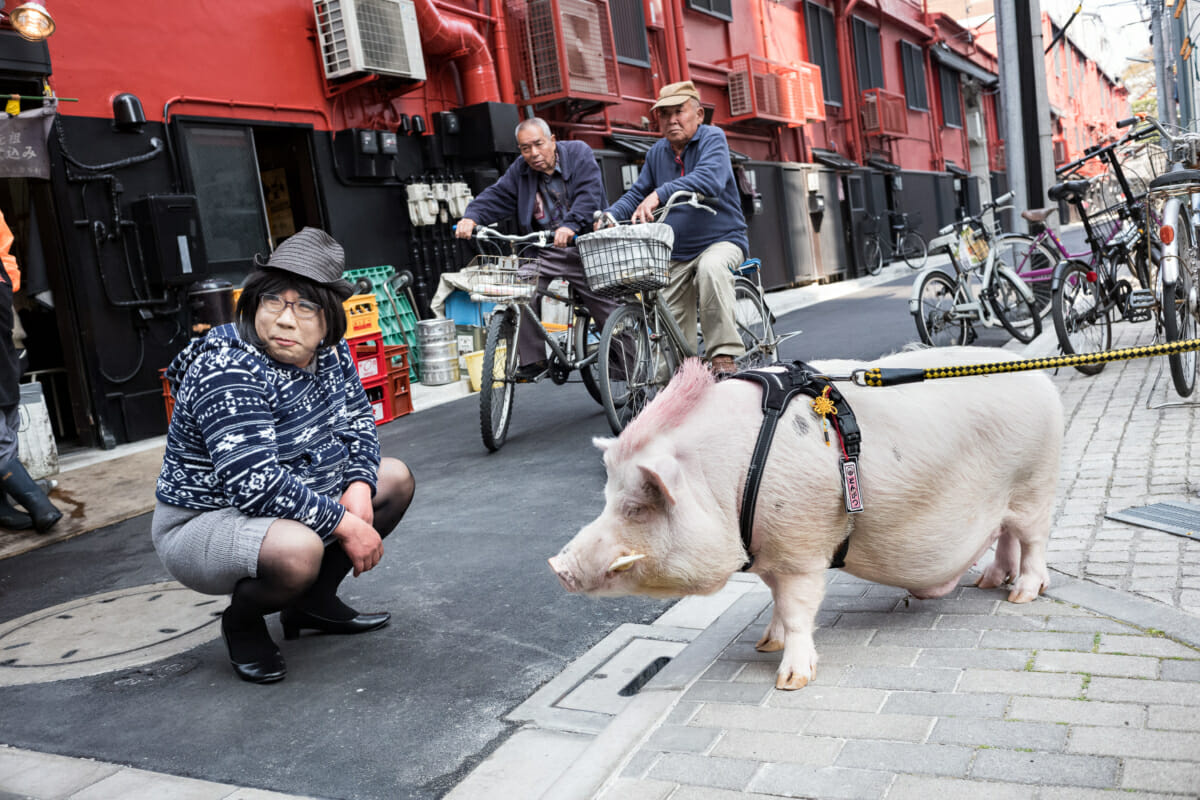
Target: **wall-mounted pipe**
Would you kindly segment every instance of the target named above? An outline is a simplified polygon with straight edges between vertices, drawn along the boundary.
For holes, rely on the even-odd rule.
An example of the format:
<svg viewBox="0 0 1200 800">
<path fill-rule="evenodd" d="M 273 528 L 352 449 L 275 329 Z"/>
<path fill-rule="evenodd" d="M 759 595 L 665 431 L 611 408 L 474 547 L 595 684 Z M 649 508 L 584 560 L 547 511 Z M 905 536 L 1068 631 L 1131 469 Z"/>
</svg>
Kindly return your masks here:
<svg viewBox="0 0 1200 800">
<path fill-rule="evenodd" d="M 685 81 L 690 79 L 690 71 L 689 67 L 683 7 L 683 0 L 667 0 L 666 6 L 673 19 L 668 24 L 674 24 L 679 73 L 677 80 Z"/>
<path fill-rule="evenodd" d="M 415 0 L 415 4 L 423 49 L 425 56 L 445 56 L 457 62 L 462 81 L 464 101 L 467 105 L 483 102 L 497 102 L 501 100 L 494 60 L 482 35 L 468 22 L 461 20 L 450 20 L 445 17 L 432 0 Z"/>
</svg>

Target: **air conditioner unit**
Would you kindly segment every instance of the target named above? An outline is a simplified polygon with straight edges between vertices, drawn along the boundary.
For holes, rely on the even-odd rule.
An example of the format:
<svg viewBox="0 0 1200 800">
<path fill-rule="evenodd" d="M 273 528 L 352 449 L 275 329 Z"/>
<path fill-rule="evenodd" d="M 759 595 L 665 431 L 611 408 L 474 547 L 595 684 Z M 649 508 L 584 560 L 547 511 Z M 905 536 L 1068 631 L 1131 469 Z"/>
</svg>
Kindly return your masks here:
<svg viewBox="0 0 1200 800">
<path fill-rule="evenodd" d="M 861 108 L 864 131 L 868 133 L 877 133 L 881 131 L 881 126 L 879 113 L 877 95 L 864 93 Z"/>
<path fill-rule="evenodd" d="M 535 103 L 547 103 L 567 99 L 582 99 L 604 103 L 616 102 L 619 97 L 618 77 L 614 67 L 615 49 L 606 3 L 601 0 L 507 0 L 505 8 L 512 24 L 510 31 L 512 46 L 518 58 L 518 88 L 525 98 Z"/>
<path fill-rule="evenodd" d="M 423 81 L 426 75 L 415 8 L 413 0 L 313 0 L 324 72 L 328 80 L 364 73 L 394 76 Z"/>
<path fill-rule="evenodd" d="M 561 0 L 560 7 L 562 18 L 562 28 L 569 83 L 572 89 L 578 92 L 605 94 L 609 92 L 608 79 L 604 56 L 604 31 L 600 17 L 600 6 L 577 0 Z"/>
</svg>

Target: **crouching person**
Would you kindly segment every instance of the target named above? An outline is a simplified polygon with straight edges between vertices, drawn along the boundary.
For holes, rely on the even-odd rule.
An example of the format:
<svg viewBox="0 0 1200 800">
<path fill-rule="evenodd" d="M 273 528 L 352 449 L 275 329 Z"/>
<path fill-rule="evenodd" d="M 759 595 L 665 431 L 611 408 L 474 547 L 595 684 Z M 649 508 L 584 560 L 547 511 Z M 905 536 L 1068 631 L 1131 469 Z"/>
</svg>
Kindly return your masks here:
<svg viewBox="0 0 1200 800">
<path fill-rule="evenodd" d="M 374 418 L 345 340 L 346 319 L 342 304 L 354 291 L 341 276 L 344 265 L 343 248 L 325 232 L 309 227 L 282 243 L 246 280 L 232 324 L 219 326 L 188 346 L 171 364 L 167 374 L 175 401 L 151 528 L 154 546 L 168 572 L 186 586 L 202 593 L 233 595 L 220 623 L 233 669 L 244 680 L 263 684 L 285 678 L 286 666 L 263 617 L 278 610 L 285 639 L 295 639 L 303 629 L 335 634 L 363 633 L 386 625 L 389 613 L 360 613 L 337 598 L 337 587 L 351 570 L 357 576 L 377 566 L 383 554 L 382 540 L 396 527 L 413 498 L 414 480 L 403 461 L 381 457 Z"/>
</svg>

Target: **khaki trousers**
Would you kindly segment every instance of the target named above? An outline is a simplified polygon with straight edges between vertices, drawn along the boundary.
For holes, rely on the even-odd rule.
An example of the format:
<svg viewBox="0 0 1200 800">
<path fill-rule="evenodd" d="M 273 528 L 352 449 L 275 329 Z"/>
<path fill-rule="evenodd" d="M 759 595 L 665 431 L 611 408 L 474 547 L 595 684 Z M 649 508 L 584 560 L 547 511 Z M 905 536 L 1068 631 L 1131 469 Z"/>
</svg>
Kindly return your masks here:
<svg viewBox="0 0 1200 800">
<path fill-rule="evenodd" d="M 735 313 L 734 274 L 730 270 L 739 266 L 743 260 L 741 248 L 729 242 L 717 242 L 705 249 L 699 256 L 689 261 L 670 261 L 670 282 L 661 292 L 692 349 L 696 350 L 697 310 L 699 308 L 699 325 L 705 344 L 705 356 L 709 359 L 717 355 L 741 356 L 746 351 L 736 328 Z"/>
</svg>

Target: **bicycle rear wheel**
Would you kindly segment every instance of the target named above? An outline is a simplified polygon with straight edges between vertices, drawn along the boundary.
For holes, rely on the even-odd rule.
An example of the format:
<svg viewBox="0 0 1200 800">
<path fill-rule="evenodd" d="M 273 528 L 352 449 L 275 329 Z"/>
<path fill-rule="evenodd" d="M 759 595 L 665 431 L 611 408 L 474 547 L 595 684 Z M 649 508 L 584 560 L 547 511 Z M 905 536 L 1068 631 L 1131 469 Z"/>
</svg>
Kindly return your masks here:
<svg viewBox="0 0 1200 800">
<path fill-rule="evenodd" d="M 735 282 L 735 320 L 739 335 L 745 348 L 745 354 L 737 359 L 738 369 L 754 369 L 778 362 L 778 355 L 772 321 L 772 315 L 755 283 L 743 277 L 738 277 Z"/>
<path fill-rule="evenodd" d="M 599 350 L 602 332 L 588 312 L 575 314 L 573 325 L 574 345 L 574 359 L 581 360 Z M 590 396 L 598 403 L 604 405 L 600 389 L 600 363 L 597 356 L 590 364 L 580 367 L 581 379 Z"/>
<path fill-rule="evenodd" d="M 489 322 L 481 368 L 480 395 L 480 428 L 483 441 L 488 450 L 494 452 L 504 444 L 511 417 L 515 384 L 513 376 L 517 368 L 518 355 L 515 343 L 515 314 L 521 313 L 513 309 L 498 309 L 492 316 Z"/>
<path fill-rule="evenodd" d="M 1018 341 L 1025 345 L 1041 334 L 1042 324 L 1038 308 L 1032 298 L 1027 299 L 1024 292 L 1027 288 L 1018 278 L 1006 271 L 994 273 L 991 300 L 992 307 L 1005 330 Z"/>
<path fill-rule="evenodd" d="M 1053 292 L 1053 321 L 1060 348 L 1064 354 L 1070 355 L 1105 351 L 1110 348 L 1112 337 L 1111 312 L 1098 276 L 1089 265 L 1079 261 L 1069 261 L 1062 266 L 1055 277 L 1056 287 Z M 1095 375 L 1104 369 L 1105 363 L 1075 365 L 1078 371 L 1087 375 Z"/>
<path fill-rule="evenodd" d="M 864 266 L 870 275 L 876 275 L 881 271 L 883 264 L 883 251 L 878 236 L 873 234 L 868 236 L 863 243 L 863 251 Z"/>
<path fill-rule="evenodd" d="M 1051 287 L 1054 270 L 1060 258 L 1049 246 L 1033 237 L 1023 234 L 1004 234 L 997 238 L 993 246 L 996 252 L 996 261 L 1010 267 L 1033 291 L 1036 305 L 1040 315 L 1044 316 L 1051 311 L 1053 300 Z"/>
<path fill-rule="evenodd" d="M 966 345 L 969 333 L 969 321 L 956 315 L 954 310 L 958 297 L 958 287 L 955 281 L 943 272 L 931 271 L 919 278 L 918 307 L 912 312 L 921 341 L 930 346 Z"/>
<path fill-rule="evenodd" d="M 1195 338 L 1197 331 L 1196 317 L 1195 276 L 1198 256 L 1186 206 L 1182 206 L 1174 224 L 1175 241 L 1169 248 L 1167 256 L 1177 258 L 1177 279 L 1173 284 L 1163 283 L 1163 319 L 1166 341 L 1173 342 Z M 1195 350 L 1167 356 L 1174 385 L 1179 396 L 1188 397 L 1193 393 L 1195 386 L 1197 355 Z"/>
<path fill-rule="evenodd" d="M 928 246 L 923 236 L 918 231 L 906 231 L 901 237 L 898 247 L 903 258 L 910 268 L 918 270 L 925 266 L 928 256 Z"/>
<path fill-rule="evenodd" d="M 607 418 L 614 434 L 619 434 L 629 422 L 643 410 L 669 381 L 678 363 L 677 355 L 668 338 L 651 331 L 645 311 L 639 303 L 633 302 L 618 308 L 607 320 L 601 338 L 598 359 L 600 366 L 600 393 Z"/>
</svg>

